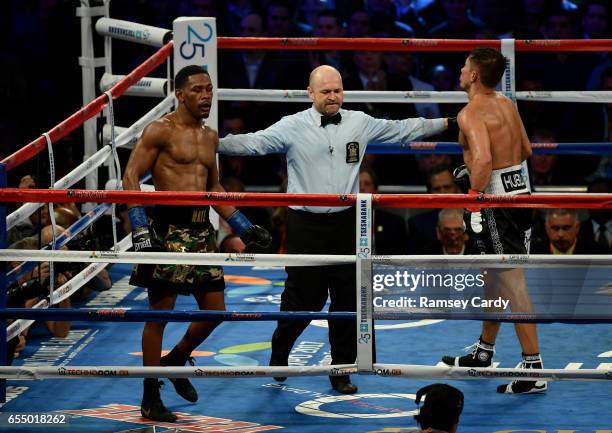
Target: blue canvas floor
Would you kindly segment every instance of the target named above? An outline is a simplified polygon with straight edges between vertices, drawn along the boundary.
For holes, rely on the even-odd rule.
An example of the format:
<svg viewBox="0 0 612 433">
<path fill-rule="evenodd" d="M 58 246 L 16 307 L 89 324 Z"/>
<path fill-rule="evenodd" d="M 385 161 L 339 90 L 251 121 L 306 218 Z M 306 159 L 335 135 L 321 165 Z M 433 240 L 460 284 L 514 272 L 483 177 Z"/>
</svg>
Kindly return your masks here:
<svg viewBox="0 0 612 433">
<path fill-rule="evenodd" d="M 199 402 L 191 404 L 178 397 L 169 383 L 161 389 L 164 404 L 180 416 L 179 423 L 159 428 L 179 427 L 185 431 L 246 433 L 273 430 L 286 432 L 381 433 L 401 432 L 414 427 L 414 394 L 421 386 L 433 382 L 374 376 L 353 376 L 360 392 L 353 396 L 343 396 L 332 390 L 326 377 L 289 378 L 283 385 L 266 378 L 197 379 L 194 383 L 200 395 Z M 483 433 L 559 432 L 568 433 L 612 432 L 612 382 L 555 382 L 544 395 L 515 396 L 496 394 L 495 388 L 503 381 L 451 381 L 465 393 L 465 407 L 458 432 Z M 0 412 L 5 413 L 58 411 L 69 416 L 69 425 L 37 428 L 1 425 L 0 432 L 115 432 L 154 424 L 141 418 L 139 410 L 142 382 L 138 379 L 75 379 L 71 380 L 9 381 L 9 400 Z M 75 322 L 67 339 L 53 339 L 41 327 L 29 338 L 27 347 L 14 365 L 141 365 L 140 344 L 142 324 L 109 322 Z M 458 353 L 479 335 L 480 322 L 415 321 L 377 323 L 377 362 L 435 365 L 443 354 Z M 546 368 L 612 368 L 612 325 L 539 325 L 540 344 Z M 267 365 L 270 353 L 270 339 L 275 322 L 224 322 L 196 352 L 196 365 Z M 226 303 L 229 310 L 254 311 L 277 311 L 285 275 L 283 269 L 227 267 Z M 129 265 L 116 265 L 111 269 L 114 285 L 110 291 L 98 293 L 80 307 L 120 307 L 146 308 L 146 292 L 127 284 Z M 329 347 L 325 323 L 314 323 L 298 340 L 289 361 L 295 365 L 315 365 L 329 362 Z M 498 339 L 496 359 L 500 367 L 515 367 L 520 360 L 520 349 L 511 325 L 503 325 Z M 164 348 L 171 349 L 187 327 L 186 323 L 169 323 L 166 329 Z M 176 309 L 195 309 L 196 305 L 192 298 L 180 297 Z"/>
</svg>

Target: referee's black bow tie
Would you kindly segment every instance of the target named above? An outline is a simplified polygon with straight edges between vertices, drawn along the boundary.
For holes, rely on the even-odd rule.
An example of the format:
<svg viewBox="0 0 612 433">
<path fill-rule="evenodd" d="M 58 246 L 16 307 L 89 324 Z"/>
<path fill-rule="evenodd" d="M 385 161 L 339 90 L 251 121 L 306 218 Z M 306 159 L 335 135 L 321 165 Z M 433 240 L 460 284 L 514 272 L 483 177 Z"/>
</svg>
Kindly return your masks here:
<svg viewBox="0 0 612 433">
<path fill-rule="evenodd" d="M 339 124 L 341 120 L 341 115 L 338 111 L 335 115 L 331 116 L 321 116 L 321 126 L 324 127 L 329 124 Z"/>
</svg>

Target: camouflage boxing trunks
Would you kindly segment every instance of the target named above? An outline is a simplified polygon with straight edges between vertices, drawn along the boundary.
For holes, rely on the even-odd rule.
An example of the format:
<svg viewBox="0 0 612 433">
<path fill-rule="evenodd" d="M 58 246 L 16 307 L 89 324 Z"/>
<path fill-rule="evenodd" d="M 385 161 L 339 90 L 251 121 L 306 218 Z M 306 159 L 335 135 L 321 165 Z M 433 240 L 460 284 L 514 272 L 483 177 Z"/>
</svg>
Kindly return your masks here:
<svg viewBox="0 0 612 433">
<path fill-rule="evenodd" d="M 163 206 L 156 206 L 150 223 L 153 230 L 162 241 L 166 252 L 217 252 L 215 229 L 209 221 L 209 207 Z M 137 264 L 130 279 L 130 284 L 151 289 L 164 289 L 187 295 L 196 292 L 210 292 L 224 290 L 225 286 L 223 268 L 219 266 L 169 264 L 156 265 L 149 264 Z"/>
</svg>

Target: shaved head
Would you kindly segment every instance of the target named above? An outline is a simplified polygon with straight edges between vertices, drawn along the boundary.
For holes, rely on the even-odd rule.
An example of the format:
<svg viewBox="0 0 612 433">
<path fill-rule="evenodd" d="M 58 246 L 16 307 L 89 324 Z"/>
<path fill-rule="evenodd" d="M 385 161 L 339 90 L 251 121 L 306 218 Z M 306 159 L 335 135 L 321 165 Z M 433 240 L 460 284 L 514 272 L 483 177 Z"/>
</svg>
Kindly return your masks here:
<svg viewBox="0 0 612 433">
<path fill-rule="evenodd" d="M 43 245 L 49 243 L 53 241 L 53 225 L 49 225 L 44 227 L 41 231 L 41 242 Z M 56 225 L 56 228 L 55 233 L 56 237 L 63 233 L 65 230 L 65 228 L 59 225 Z"/>
<path fill-rule="evenodd" d="M 312 87 L 316 85 L 320 82 L 324 80 L 334 78 L 339 78 L 341 81 L 341 76 L 338 70 L 331 66 L 327 65 L 322 65 L 315 68 L 311 73 L 309 77 L 309 86 Z"/>
<path fill-rule="evenodd" d="M 342 77 L 338 70 L 331 66 L 327 65 L 321 65 L 313 70 L 310 75 L 309 80 L 308 93 L 310 98 L 313 102 L 314 108 L 323 115 L 333 115 L 339 111 L 343 101 L 343 90 Z"/>
</svg>

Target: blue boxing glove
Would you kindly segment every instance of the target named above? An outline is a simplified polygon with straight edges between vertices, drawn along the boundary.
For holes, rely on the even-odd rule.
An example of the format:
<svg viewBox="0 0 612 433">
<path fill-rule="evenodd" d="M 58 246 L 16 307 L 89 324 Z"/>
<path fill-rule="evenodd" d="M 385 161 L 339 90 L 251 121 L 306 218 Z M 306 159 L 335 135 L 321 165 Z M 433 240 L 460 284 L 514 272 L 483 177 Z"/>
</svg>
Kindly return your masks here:
<svg viewBox="0 0 612 433">
<path fill-rule="evenodd" d="M 260 226 L 252 224 L 240 211 L 236 210 L 227 220 L 228 223 L 234 231 L 238 235 L 245 245 L 245 253 L 251 253 L 264 252 L 268 250 L 271 244 L 272 239 L 268 231 Z"/>
<path fill-rule="evenodd" d="M 149 226 L 148 221 L 144 207 L 138 206 L 129 209 L 128 214 L 132 230 L 132 242 L 135 252 L 161 252 L 165 251 L 161 242 L 156 235 L 153 229 Z"/>
</svg>

